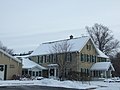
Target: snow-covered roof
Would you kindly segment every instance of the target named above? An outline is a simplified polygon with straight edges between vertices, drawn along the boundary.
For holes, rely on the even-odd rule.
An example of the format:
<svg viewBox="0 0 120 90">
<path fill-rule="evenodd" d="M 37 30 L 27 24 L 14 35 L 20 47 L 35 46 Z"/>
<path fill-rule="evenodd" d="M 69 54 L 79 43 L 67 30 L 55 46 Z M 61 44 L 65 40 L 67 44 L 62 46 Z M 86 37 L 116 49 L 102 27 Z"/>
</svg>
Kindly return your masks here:
<svg viewBox="0 0 120 90">
<path fill-rule="evenodd" d="M 21 56 L 14 56 L 15 58 L 19 58 L 17 57 L 22 58 L 26 58 L 30 56 L 28 55 L 23 55 Z"/>
<path fill-rule="evenodd" d="M 40 45 L 37 49 L 33 51 L 33 53 L 29 56 L 43 55 L 50 54 L 51 52 L 50 51 L 56 43 L 60 43 L 58 44 L 65 42 L 63 41 L 68 41 L 66 42 L 72 46 L 72 49 L 71 47 L 70 52 L 79 51 L 83 50 L 82 49 L 88 41 L 90 38 L 91 37 L 85 36 L 77 38 L 63 40 L 51 42 L 49 42 L 41 44 Z M 52 53 L 54 53 L 53 51 Z"/>
<path fill-rule="evenodd" d="M 106 58 L 110 58 L 106 55 L 101 51 L 97 48 L 96 48 L 98 53 L 98 57 Z"/>
<path fill-rule="evenodd" d="M 57 67 L 59 65 L 57 64 L 50 64 L 46 66 L 50 67 Z"/>
<path fill-rule="evenodd" d="M 25 69 L 33 69 L 31 68 L 37 67 L 41 69 L 42 71 L 42 69 L 46 69 L 46 68 L 38 64 L 33 61 L 32 61 L 27 58 L 22 58 L 22 64 L 23 64 L 22 68 Z"/>
<path fill-rule="evenodd" d="M 50 42 L 40 44 L 37 49 L 33 51 L 33 53 L 29 56 L 43 55 L 50 54 L 52 49 L 53 49 L 53 45 L 54 47 L 56 43 L 57 44 L 61 45 L 61 43 L 63 43 L 67 41 L 67 43 L 71 45 L 71 48 L 69 52 L 76 52 L 76 51 L 80 52 L 86 44 L 88 41 L 89 40 L 91 39 L 92 42 L 98 54 L 98 57 L 109 58 L 108 56 L 107 56 L 101 51 L 96 47 L 93 41 L 89 36 L 84 36 L 76 38 L 62 40 Z M 54 52 L 55 51 L 51 52 L 54 53 Z"/>
<path fill-rule="evenodd" d="M 94 64 L 93 64 L 90 70 L 95 70 L 108 71 L 108 70 L 110 67 L 112 71 L 114 71 L 114 67 L 113 67 L 111 62 L 98 62 Z"/>
<path fill-rule="evenodd" d="M 22 63 L 22 61 L 17 58 L 16 58 L 13 56 L 4 51 L 0 49 L 0 53 L 1 51 L 3 53 L 7 56 L 20 63 Z"/>
</svg>

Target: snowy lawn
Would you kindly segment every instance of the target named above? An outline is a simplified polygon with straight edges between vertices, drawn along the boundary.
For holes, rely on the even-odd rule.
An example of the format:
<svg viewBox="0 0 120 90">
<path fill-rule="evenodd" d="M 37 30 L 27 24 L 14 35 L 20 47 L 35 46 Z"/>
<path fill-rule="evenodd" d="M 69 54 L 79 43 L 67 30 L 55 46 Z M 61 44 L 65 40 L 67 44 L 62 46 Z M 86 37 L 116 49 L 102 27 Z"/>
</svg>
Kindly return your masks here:
<svg viewBox="0 0 120 90">
<path fill-rule="evenodd" d="M 44 86 L 59 87 L 71 88 L 82 89 L 88 89 L 103 90 L 120 90 L 120 83 L 118 82 L 114 82 L 108 83 L 110 82 L 97 81 L 83 82 L 83 83 L 79 81 L 62 81 L 50 79 L 43 79 L 41 80 L 25 80 L 27 81 L 12 80 L 0 81 L 0 86 L 16 86 L 20 85 L 18 86 L 23 85 L 37 85 Z"/>
</svg>

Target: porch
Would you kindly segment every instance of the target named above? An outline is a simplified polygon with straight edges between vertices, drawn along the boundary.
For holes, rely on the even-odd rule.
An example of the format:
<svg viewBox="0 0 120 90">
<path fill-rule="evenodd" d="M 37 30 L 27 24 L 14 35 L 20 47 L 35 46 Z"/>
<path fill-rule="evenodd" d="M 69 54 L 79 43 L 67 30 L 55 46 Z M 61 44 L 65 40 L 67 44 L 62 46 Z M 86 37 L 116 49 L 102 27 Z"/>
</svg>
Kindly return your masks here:
<svg viewBox="0 0 120 90">
<path fill-rule="evenodd" d="M 27 58 L 22 58 L 22 65 L 23 63 L 22 72 L 22 76 L 29 77 L 27 78 L 34 77 L 43 76 L 43 71 L 48 69 L 32 61 Z"/>
<path fill-rule="evenodd" d="M 98 62 L 94 64 L 93 64 L 90 70 L 91 72 L 91 77 L 93 77 L 93 78 L 95 77 L 98 78 L 96 77 L 101 78 L 111 78 L 112 77 L 112 73 L 110 72 L 115 71 L 113 66 L 112 66 L 111 62 Z"/>
<path fill-rule="evenodd" d="M 59 77 L 59 73 L 58 64 L 50 64 L 46 67 L 48 67 L 48 77 L 51 78 L 57 79 Z"/>
</svg>

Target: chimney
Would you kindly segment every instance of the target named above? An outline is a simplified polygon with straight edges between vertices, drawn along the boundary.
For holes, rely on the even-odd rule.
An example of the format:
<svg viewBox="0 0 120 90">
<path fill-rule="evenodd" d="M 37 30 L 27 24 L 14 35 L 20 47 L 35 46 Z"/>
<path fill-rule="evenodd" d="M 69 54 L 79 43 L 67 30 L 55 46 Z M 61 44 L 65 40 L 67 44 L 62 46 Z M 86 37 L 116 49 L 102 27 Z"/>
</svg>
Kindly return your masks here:
<svg viewBox="0 0 120 90">
<path fill-rule="evenodd" d="M 70 35 L 70 39 L 73 39 L 73 35 Z"/>
</svg>

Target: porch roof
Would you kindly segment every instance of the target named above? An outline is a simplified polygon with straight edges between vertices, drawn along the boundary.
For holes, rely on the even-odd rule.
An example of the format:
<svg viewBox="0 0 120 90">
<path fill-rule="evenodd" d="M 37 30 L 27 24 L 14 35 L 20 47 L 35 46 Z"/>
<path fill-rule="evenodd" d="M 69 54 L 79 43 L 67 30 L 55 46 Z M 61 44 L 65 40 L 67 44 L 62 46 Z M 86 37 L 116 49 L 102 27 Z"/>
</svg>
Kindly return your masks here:
<svg viewBox="0 0 120 90">
<path fill-rule="evenodd" d="M 22 64 L 23 64 L 22 68 L 25 69 L 31 69 L 37 67 L 42 70 L 42 69 L 46 69 L 46 68 L 32 61 L 27 58 L 22 58 Z"/>
<path fill-rule="evenodd" d="M 58 67 L 58 64 L 49 64 L 48 67 Z"/>
<path fill-rule="evenodd" d="M 93 71 L 95 70 L 100 71 L 108 71 L 110 69 L 113 71 L 115 71 L 113 66 L 111 62 L 98 62 L 94 64 L 93 64 L 90 70 Z"/>
</svg>

